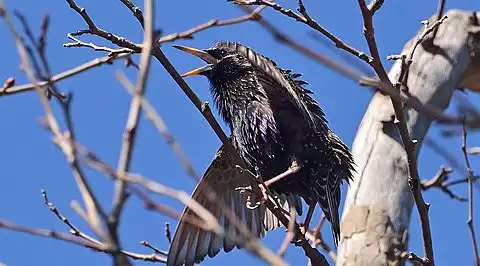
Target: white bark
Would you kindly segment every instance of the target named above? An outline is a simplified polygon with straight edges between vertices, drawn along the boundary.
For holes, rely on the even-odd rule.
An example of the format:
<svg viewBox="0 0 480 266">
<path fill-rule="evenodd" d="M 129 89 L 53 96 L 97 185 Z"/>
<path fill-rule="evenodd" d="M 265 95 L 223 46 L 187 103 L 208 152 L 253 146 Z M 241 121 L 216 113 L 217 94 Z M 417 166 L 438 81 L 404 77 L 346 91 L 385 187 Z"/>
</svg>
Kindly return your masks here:
<svg viewBox="0 0 480 266">
<path fill-rule="evenodd" d="M 396 254 L 395 249 L 406 250 L 408 231 L 413 204 L 413 197 L 407 183 L 408 175 L 406 155 L 392 119 L 394 112 L 389 97 L 377 93 L 373 98 L 359 128 L 352 148 L 357 167 L 357 171 L 346 198 L 341 227 L 342 231 L 338 252 L 337 265 L 404 265 Z M 480 72 L 471 56 L 473 35 L 469 32 L 479 27 L 473 27 L 471 22 L 472 12 L 454 10 L 447 13 L 448 18 L 440 27 L 434 41 L 435 47 L 425 48 L 421 45 L 417 46 L 410 69 L 408 81 L 409 91 L 423 103 L 432 105 L 441 110 L 445 109 L 449 104 L 453 91 L 460 86 L 474 89 L 479 87 L 479 77 L 472 74 Z M 418 140 L 419 149 L 432 121 L 429 117 L 405 106 L 408 127 L 413 139 Z M 401 67 L 398 61 L 392 68 L 389 74 L 390 79 L 396 83 Z M 415 38 L 404 47 L 402 54 L 409 54 Z"/>
</svg>

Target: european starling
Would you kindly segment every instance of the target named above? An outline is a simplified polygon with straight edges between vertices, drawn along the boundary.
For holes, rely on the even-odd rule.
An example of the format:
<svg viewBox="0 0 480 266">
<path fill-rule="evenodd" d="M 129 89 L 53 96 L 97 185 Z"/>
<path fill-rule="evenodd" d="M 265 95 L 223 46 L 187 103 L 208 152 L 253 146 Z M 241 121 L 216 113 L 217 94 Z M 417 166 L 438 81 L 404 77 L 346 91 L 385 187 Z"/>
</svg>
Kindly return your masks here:
<svg viewBox="0 0 480 266">
<path fill-rule="evenodd" d="M 244 161 L 249 171 L 260 176 L 266 183 L 271 192 L 275 194 L 284 209 L 295 208 L 300 216 L 302 211 L 300 196 L 311 206 L 306 219 L 310 219 L 317 201 L 331 224 L 335 241 L 338 241 L 340 231 L 338 210 L 340 198 L 340 184 L 352 178 L 353 160 L 347 146 L 329 129 L 324 113 L 319 105 L 312 97 L 312 92 L 302 87 L 308 83 L 298 79 L 301 75 L 280 68 L 271 60 L 238 43 L 232 42 L 219 42 L 211 48 L 204 50 L 181 46 L 175 47 L 203 59 L 207 65 L 184 74 L 184 76 L 203 75 L 209 80 L 214 103 L 220 115 L 231 130 L 231 140 L 235 149 Z M 221 147 L 194 192 L 191 196 L 217 217 L 227 233 L 235 235 L 239 233 L 223 215 L 216 205 L 208 202 L 202 189 L 206 183 L 223 199 L 255 235 L 262 236 L 267 232 L 282 225 L 270 211 L 262 205 L 255 209 L 246 208 L 246 195 L 237 191 L 238 187 L 249 186 L 249 178 L 235 167 L 234 159 Z M 181 219 L 170 247 L 167 266 L 190 265 L 202 261 L 206 255 L 213 258 L 222 248 L 227 252 L 242 245 L 229 239 L 198 228 Z M 196 216 L 187 207 L 181 217 Z"/>
</svg>

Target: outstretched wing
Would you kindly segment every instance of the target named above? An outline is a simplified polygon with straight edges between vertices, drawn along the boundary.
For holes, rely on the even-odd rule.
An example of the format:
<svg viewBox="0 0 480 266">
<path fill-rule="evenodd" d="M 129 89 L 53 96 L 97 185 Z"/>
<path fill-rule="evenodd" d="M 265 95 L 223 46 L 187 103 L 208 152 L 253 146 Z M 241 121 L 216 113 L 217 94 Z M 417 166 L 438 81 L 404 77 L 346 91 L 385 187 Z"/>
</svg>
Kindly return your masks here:
<svg viewBox="0 0 480 266">
<path fill-rule="evenodd" d="M 209 186 L 235 213 L 239 220 L 243 222 L 253 234 L 259 237 L 263 237 L 266 231 L 282 226 L 281 222 L 267 209 L 262 205 L 253 210 L 246 208 L 246 195 L 234 190 L 238 187 L 244 187 L 249 185 L 249 177 L 237 170 L 234 163 L 234 159 L 230 156 L 222 146 L 217 152 L 213 161 L 194 191 L 192 197 L 214 215 L 224 227 L 226 234 L 236 239 L 240 234 L 236 229 L 223 214 L 216 204 L 209 201 L 205 195 L 205 186 Z M 174 235 L 168 254 L 167 266 L 193 265 L 200 262 L 207 256 L 212 257 L 219 253 L 222 248 L 227 252 L 231 251 L 235 247 L 242 247 L 229 238 L 220 236 L 214 233 L 205 231 L 191 224 L 184 221 L 184 217 L 198 217 L 189 208 L 185 208 Z M 301 215 L 302 209 L 300 198 L 294 195 L 288 195 L 282 194 L 278 196 L 279 201 L 285 210 L 290 210 L 291 207 L 295 208 L 298 214 Z"/>
</svg>

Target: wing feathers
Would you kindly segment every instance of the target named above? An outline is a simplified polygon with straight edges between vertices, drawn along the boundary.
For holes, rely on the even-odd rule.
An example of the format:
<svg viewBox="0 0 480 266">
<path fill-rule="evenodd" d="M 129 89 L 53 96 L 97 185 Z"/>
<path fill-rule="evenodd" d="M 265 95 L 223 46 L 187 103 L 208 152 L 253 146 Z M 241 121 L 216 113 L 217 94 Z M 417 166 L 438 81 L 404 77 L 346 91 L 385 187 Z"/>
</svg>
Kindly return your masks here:
<svg viewBox="0 0 480 266">
<path fill-rule="evenodd" d="M 231 251 L 234 247 L 241 247 L 241 240 L 239 232 L 226 218 L 216 204 L 208 201 L 204 195 L 204 187 L 206 183 L 218 194 L 231 209 L 242 223 L 246 224 L 253 234 L 260 237 L 264 236 L 265 231 L 272 230 L 282 225 L 274 215 L 262 205 L 255 209 L 251 210 L 246 208 L 246 196 L 235 190 L 237 187 L 249 185 L 249 177 L 240 174 L 233 163 L 233 160 L 221 147 L 210 166 L 207 170 L 203 178 L 193 193 L 192 197 L 214 215 L 223 226 L 227 236 L 233 236 L 234 240 L 227 237 L 220 236 L 212 232 L 208 232 L 182 220 L 184 216 L 198 217 L 188 208 L 186 208 L 178 225 L 171 244 L 167 261 L 167 266 L 179 266 L 184 265 L 189 266 L 202 261 L 207 256 L 212 257 L 218 254 L 222 248 L 227 252 Z M 296 207 L 297 212 L 301 213 L 301 207 L 298 203 L 300 199 L 292 195 L 288 195 L 278 194 L 281 205 L 287 210 L 292 206 Z"/>
</svg>

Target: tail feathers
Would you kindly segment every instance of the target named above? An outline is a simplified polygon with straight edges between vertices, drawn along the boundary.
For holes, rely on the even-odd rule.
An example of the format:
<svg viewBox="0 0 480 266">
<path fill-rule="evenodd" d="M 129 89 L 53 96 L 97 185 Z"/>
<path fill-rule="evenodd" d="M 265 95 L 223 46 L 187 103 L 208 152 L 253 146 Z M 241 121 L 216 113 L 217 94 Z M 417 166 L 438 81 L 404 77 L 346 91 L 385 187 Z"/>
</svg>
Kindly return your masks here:
<svg viewBox="0 0 480 266">
<path fill-rule="evenodd" d="M 326 184 L 325 180 L 316 180 L 315 186 L 312 186 L 313 194 L 314 199 L 318 202 L 324 214 L 331 225 L 333 236 L 334 242 L 336 246 L 340 238 L 340 232 L 339 213 L 338 211 L 340 199 L 340 191 L 339 187 L 333 189 Z"/>
</svg>

